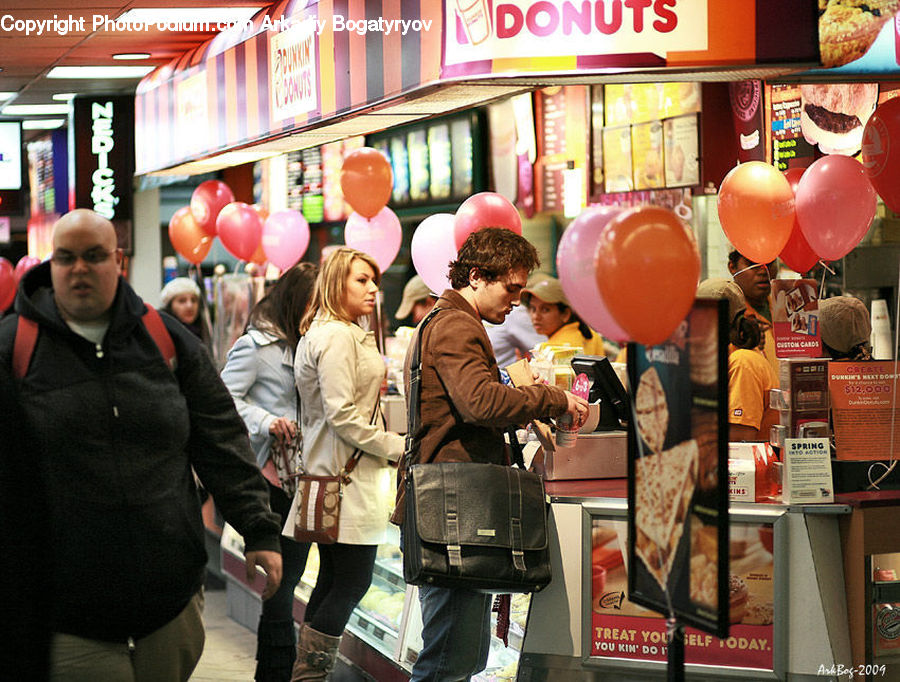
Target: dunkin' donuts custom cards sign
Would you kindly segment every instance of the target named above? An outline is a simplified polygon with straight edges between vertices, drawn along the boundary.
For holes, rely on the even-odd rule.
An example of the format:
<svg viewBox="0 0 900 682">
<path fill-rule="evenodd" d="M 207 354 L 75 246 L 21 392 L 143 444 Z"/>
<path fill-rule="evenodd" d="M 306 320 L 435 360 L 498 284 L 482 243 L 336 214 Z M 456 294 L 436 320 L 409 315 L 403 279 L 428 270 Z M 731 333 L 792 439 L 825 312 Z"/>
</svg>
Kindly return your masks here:
<svg viewBox="0 0 900 682">
<path fill-rule="evenodd" d="M 772 284 L 772 311 L 773 333 L 775 340 L 775 353 L 778 358 L 807 357 L 822 357 L 821 337 L 819 329 L 817 282 L 809 278 L 799 280 L 775 280 Z"/>
</svg>

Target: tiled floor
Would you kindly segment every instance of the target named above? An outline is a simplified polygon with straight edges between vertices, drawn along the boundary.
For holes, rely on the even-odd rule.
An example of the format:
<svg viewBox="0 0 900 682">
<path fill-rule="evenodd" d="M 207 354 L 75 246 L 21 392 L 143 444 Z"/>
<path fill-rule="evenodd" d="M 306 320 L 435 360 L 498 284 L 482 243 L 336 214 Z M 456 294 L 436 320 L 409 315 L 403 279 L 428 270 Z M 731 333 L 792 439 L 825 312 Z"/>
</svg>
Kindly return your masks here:
<svg viewBox="0 0 900 682">
<path fill-rule="evenodd" d="M 205 594 L 204 621 L 206 633 L 206 640 L 203 654 L 191 678 L 192 682 L 204 682 L 249 681 L 254 679 L 256 641 L 255 634 L 228 617 L 226 610 L 226 594 L 224 590 L 208 590 Z"/>
<path fill-rule="evenodd" d="M 205 593 L 204 619 L 206 638 L 203 654 L 191 678 L 191 682 L 248 682 L 253 680 L 256 662 L 255 658 L 256 638 L 253 632 L 234 621 L 227 615 L 226 596 L 225 590 L 208 590 Z M 371 678 L 364 675 L 344 661 L 339 660 L 333 675 L 334 682 L 371 682 Z"/>
</svg>

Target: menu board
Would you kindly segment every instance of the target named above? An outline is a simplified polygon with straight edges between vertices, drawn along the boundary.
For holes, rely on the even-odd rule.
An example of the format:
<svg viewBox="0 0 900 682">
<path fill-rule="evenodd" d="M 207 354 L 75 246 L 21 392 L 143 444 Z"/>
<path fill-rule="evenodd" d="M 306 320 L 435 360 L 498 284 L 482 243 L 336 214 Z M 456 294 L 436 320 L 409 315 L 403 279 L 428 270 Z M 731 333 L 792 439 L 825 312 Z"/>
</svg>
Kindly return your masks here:
<svg viewBox="0 0 900 682">
<path fill-rule="evenodd" d="M 685 628 L 685 662 L 728 668 L 774 669 L 774 529 L 772 524 L 732 522 L 729 528 L 729 550 L 732 555 L 728 577 L 728 636 L 721 638 L 690 627 Z M 635 603 L 628 597 L 628 581 L 634 565 L 627 562 L 626 521 L 591 515 L 591 551 L 590 555 L 591 597 L 589 641 L 589 657 L 594 658 L 665 662 L 667 658 L 667 635 L 665 618 Z M 692 528 L 691 543 L 698 556 L 713 562 L 718 551 L 710 537 Z"/>
<path fill-rule="evenodd" d="M 605 184 L 605 193 L 626 192 L 635 189 L 632 174 L 631 132 L 630 126 L 622 126 L 613 128 L 608 127 L 603 129 L 603 157 Z"/>
<path fill-rule="evenodd" d="M 663 120 L 663 126 L 665 170 L 665 186 L 670 187 L 699 185 L 700 177 L 697 116 L 692 114 Z"/>
<path fill-rule="evenodd" d="M 817 282 L 811 278 L 799 280 L 775 280 L 772 284 L 772 299 L 773 331 L 775 342 L 775 353 L 777 358 L 806 357 L 821 357 L 823 353 L 819 328 Z"/>
<path fill-rule="evenodd" d="M 647 122 L 701 111 L 701 84 L 696 82 L 673 82 L 663 83 L 605 84 L 605 126 L 614 126 Z"/>
<path fill-rule="evenodd" d="M 692 113 L 699 113 L 701 109 L 701 82 L 667 82 L 662 85 L 662 117 L 667 118 Z"/>
<path fill-rule="evenodd" d="M 540 156 L 550 156 L 567 153 L 566 140 L 566 93 L 565 88 L 557 87 L 555 88 L 547 88 L 541 91 L 541 112 L 542 136 L 539 141 L 540 147 Z"/>
<path fill-rule="evenodd" d="M 411 201 L 423 201 L 429 198 L 430 175 L 429 170 L 429 154 L 425 127 L 408 132 L 406 139 L 409 165 L 409 180 L 410 186 L 409 195 Z"/>
<path fill-rule="evenodd" d="M 802 107 L 799 85 L 771 85 L 771 124 L 773 151 L 773 159 L 778 169 L 783 171 L 796 167 L 803 168 L 809 166 L 814 159 L 814 149 L 804 138 L 801 131 L 801 113 Z"/>
<path fill-rule="evenodd" d="M 869 460 L 890 459 L 890 443 L 900 443 L 900 419 L 894 419 L 892 407 L 894 392 L 897 388 L 897 377 L 893 361 L 839 362 L 831 361 L 829 365 L 829 384 L 835 440 L 836 458 L 842 460 Z"/>
<path fill-rule="evenodd" d="M 450 131 L 448 123 L 440 123 L 428 127 L 427 136 L 430 175 L 429 192 L 432 199 L 450 199 L 452 188 L 451 144 Z"/>
<path fill-rule="evenodd" d="M 604 183 L 603 154 L 603 137 L 604 103 L 603 94 L 604 90 L 602 85 L 595 85 L 590 87 L 590 112 L 591 134 L 590 167 L 590 191 L 591 195 L 602 193 Z"/>
<path fill-rule="evenodd" d="M 303 165 L 300 151 L 292 151 L 287 153 L 287 189 L 288 193 L 287 202 L 287 208 L 293 210 L 302 211 L 303 189 Z"/>
<path fill-rule="evenodd" d="M 301 210 L 304 217 L 308 222 L 321 222 L 324 218 L 324 200 L 322 192 L 323 182 L 322 152 L 320 147 L 301 150 L 302 176 L 302 189 Z"/>
<path fill-rule="evenodd" d="M 661 122 L 657 120 L 652 122 L 633 125 L 631 129 L 633 177 L 634 189 L 639 190 L 664 187 L 663 158 L 663 127 Z"/>
<path fill-rule="evenodd" d="M 727 310 L 726 301 L 698 299 L 688 316 L 665 343 L 657 346 L 630 345 L 628 362 L 629 382 L 635 389 L 636 424 L 629 446 L 628 513 L 629 599 L 664 615 L 673 615 L 682 622 L 724 638 L 729 633 L 728 587 L 727 408 Z"/>
<path fill-rule="evenodd" d="M 473 190 L 473 150 L 472 129 L 471 120 L 467 117 L 457 119 L 451 122 L 450 128 L 451 150 L 452 184 L 452 196 L 459 198 L 469 196 Z"/>
<path fill-rule="evenodd" d="M 345 218 L 345 204 L 340 183 L 340 178 L 344 157 L 341 141 L 324 144 L 321 148 L 323 174 L 322 179 L 323 211 L 323 219 L 327 221 L 339 221 Z"/>
<path fill-rule="evenodd" d="M 409 171 L 408 154 L 405 137 L 401 136 L 395 136 L 390 139 L 390 152 L 388 158 L 390 159 L 393 175 L 392 202 L 397 203 L 408 202 L 410 195 L 410 178 Z"/>
</svg>

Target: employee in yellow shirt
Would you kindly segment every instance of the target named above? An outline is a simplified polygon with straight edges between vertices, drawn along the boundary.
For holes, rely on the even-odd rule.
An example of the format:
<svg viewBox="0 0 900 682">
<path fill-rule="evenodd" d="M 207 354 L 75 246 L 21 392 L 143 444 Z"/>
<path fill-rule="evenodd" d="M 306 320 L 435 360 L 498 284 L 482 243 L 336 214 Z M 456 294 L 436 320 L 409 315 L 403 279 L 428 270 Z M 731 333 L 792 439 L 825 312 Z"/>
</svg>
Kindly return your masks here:
<svg viewBox="0 0 900 682">
<path fill-rule="evenodd" d="M 582 347 L 585 354 L 601 356 L 605 354 L 603 338 L 593 330 L 574 312 L 566 298 L 559 280 L 550 277 L 532 287 L 523 289 L 520 300 L 529 312 L 532 324 L 536 332 L 547 336 L 549 345 L 565 345 Z"/>
<path fill-rule="evenodd" d="M 777 411 L 769 407 L 769 390 L 778 387 L 777 376 L 767 360 L 759 349 L 761 333 L 758 322 L 754 317 L 745 315 L 747 303 L 740 288 L 734 281 L 722 279 L 710 279 L 703 282 L 698 286 L 697 297 L 728 299 L 729 315 L 728 396 L 729 441 L 768 441 L 771 426 L 779 421 Z"/>
<path fill-rule="evenodd" d="M 757 317 L 763 335 L 760 348 L 775 373 L 778 371 L 778 362 L 775 353 L 775 345 L 772 327 L 771 300 L 771 282 L 778 274 L 777 259 L 765 264 L 752 262 L 736 250 L 731 250 L 728 260 L 728 268 L 735 282 L 741 290 L 747 304 L 746 317 Z"/>
</svg>

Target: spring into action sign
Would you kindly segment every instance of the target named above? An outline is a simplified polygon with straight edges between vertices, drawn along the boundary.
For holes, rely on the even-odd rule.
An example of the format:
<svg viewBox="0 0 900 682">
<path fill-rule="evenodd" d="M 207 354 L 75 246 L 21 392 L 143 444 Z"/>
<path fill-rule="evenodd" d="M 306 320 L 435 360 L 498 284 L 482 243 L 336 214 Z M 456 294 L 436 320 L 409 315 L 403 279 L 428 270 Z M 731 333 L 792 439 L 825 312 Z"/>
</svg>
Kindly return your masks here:
<svg viewBox="0 0 900 682">
<path fill-rule="evenodd" d="M 829 381 L 837 460 L 868 460 L 889 459 L 890 453 L 892 416 L 895 391 L 898 387 L 898 378 L 894 371 L 894 361 L 871 361 L 867 362 L 829 362 Z M 893 442 L 900 445 L 900 417 L 893 424 L 894 433 Z"/>
</svg>

